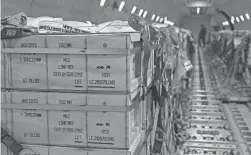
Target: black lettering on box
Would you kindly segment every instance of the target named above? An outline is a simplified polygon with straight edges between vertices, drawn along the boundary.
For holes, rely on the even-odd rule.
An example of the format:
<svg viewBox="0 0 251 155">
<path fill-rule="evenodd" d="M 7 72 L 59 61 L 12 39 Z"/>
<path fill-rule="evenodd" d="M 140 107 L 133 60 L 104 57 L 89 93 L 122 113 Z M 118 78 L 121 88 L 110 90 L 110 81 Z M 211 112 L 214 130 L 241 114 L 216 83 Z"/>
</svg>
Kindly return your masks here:
<svg viewBox="0 0 251 155">
<path fill-rule="evenodd" d="M 21 48 L 37 48 L 37 43 L 21 43 Z"/>
<path fill-rule="evenodd" d="M 102 77 L 105 77 L 108 78 L 106 77 L 110 78 L 110 73 L 102 73 Z"/>
<path fill-rule="evenodd" d="M 59 48 L 71 48 L 72 46 L 72 44 L 70 43 L 59 43 Z"/>
<path fill-rule="evenodd" d="M 70 58 L 63 58 L 63 62 L 70 62 Z"/>
<path fill-rule="evenodd" d="M 69 119 L 70 118 L 70 114 L 63 114 L 63 118 L 65 118 Z"/>
</svg>

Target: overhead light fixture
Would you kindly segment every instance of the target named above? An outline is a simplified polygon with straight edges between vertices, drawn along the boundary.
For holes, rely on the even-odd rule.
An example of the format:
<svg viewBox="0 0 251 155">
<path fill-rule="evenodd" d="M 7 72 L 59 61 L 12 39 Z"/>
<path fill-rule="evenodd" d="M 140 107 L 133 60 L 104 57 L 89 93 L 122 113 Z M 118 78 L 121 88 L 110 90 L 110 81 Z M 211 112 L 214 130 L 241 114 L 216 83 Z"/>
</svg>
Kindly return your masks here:
<svg viewBox="0 0 251 155">
<path fill-rule="evenodd" d="M 236 17 L 236 20 L 239 24 L 240 21 L 238 17 Z"/>
<path fill-rule="evenodd" d="M 228 21 L 226 21 L 224 22 L 223 23 L 224 26 L 229 25 Z"/>
<path fill-rule="evenodd" d="M 198 6 L 197 10 L 197 14 L 201 13 L 200 12 L 200 8 Z"/>
<path fill-rule="evenodd" d="M 243 22 L 245 20 L 242 14 L 240 17 L 240 18 Z"/>
<path fill-rule="evenodd" d="M 193 1 L 195 2 L 191 2 L 186 5 L 186 7 L 192 7 L 190 8 L 199 7 L 212 7 L 212 4 L 210 2 L 202 1 Z"/>
<path fill-rule="evenodd" d="M 140 10 L 138 15 L 141 16 L 143 12 L 143 9 Z"/>
<path fill-rule="evenodd" d="M 245 15 L 248 20 L 250 20 L 250 17 L 248 13 L 245 14 Z"/>
<path fill-rule="evenodd" d="M 175 23 L 170 21 L 168 20 L 167 19 L 166 24 L 173 26 L 174 24 Z"/>
<path fill-rule="evenodd" d="M 156 22 L 158 22 L 160 18 L 159 15 L 158 17 L 157 15 Z"/>
<path fill-rule="evenodd" d="M 234 16 L 231 16 L 231 23 L 234 24 L 235 18 Z"/>
<path fill-rule="evenodd" d="M 138 7 L 134 6 L 131 11 L 132 14 L 135 13 L 135 12 L 137 8 Z"/>
<path fill-rule="evenodd" d="M 120 4 L 119 9 L 117 10 L 122 11 L 123 7 L 124 7 L 125 3 L 123 0 Z"/>
<path fill-rule="evenodd" d="M 168 20 L 167 19 L 167 17 L 164 17 L 164 21 Z"/>
<path fill-rule="evenodd" d="M 231 19 L 231 23 L 234 24 L 235 19 Z"/>
<path fill-rule="evenodd" d="M 146 10 L 143 15 L 143 18 L 145 18 L 148 12 Z"/>
<path fill-rule="evenodd" d="M 105 4 L 106 0 L 101 0 L 100 2 L 100 6 L 103 7 Z"/>
<path fill-rule="evenodd" d="M 155 20 L 154 19 L 156 15 L 154 14 L 153 13 L 151 20 Z"/>
<path fill-rule="evenodd" d="M 162 19 L 161 17 L 160 22 L 163 22 L 163 18 Z"/>
</svg>

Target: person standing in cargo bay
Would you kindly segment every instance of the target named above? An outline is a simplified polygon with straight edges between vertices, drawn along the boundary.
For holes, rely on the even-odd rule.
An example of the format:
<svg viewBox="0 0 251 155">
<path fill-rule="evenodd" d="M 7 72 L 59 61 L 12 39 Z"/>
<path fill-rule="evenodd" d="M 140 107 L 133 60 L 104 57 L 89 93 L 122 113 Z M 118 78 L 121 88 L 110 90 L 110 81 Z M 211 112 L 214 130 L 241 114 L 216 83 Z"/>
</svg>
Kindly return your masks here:
<svg viewBox="0 0 251 155">
<path fill-rule="evenodd" d="M 205 40 L 207 31 L 204 25 L 202 24 L 201 23 L 201 27 L 198 38 L 199 44 L 199 46 L 204 47 L 205 45 Z M 202 42 L 203 46 L 201 44 Z"/>
</svg>

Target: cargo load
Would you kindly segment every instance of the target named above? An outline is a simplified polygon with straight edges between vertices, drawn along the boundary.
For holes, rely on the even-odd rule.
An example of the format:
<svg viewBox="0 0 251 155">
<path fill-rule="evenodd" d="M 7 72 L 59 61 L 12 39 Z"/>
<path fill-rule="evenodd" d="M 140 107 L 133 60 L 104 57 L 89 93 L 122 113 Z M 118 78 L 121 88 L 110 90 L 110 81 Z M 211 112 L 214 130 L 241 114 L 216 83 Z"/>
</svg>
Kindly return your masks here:
<svg viewBox="0 0 251 155">
<path fill-rule="evenodd" d="M 175 30 L 177 28 L 159 24 L 137 25 L 131 23 L 132 19 L 143 20 L 136 15 L 132 14 L 128 21 L 117 21 L 109 22 L 95 26 L 73 21 L 67 22 L 60 18 L 41 17 L 36 19 L 27 17 L 28 24 L 16 28 L 5 26 L 1 32 L 7 34 L 2 37 L 2 87 L 2 118 L 1 122 L 4 129 L 24 148 L 20 153 L 24 155 L 33 152 L 46 155 L 59 154 L 106 154 L 128 154 L 143 155 L 155 151 L 167 151 L 173 144 L 164 138 L 157 140 L 160 133 L 172 134 L 172 118 L 170 113 L 178 108 L 170 104 L 177 104 L 175 100 L 168 100 L 167 92 L 174 91 L 169 86 L 174 82 L 176 87 L 181 85 L 181 79 L 192 66 L 187 57 L 186 40 L 179 36 Z M 168 77 L 163 77 L 167 70 L 173 70 L 177 70 L 175 75 L 169 73 Z M 159 115 L 161 115 L 162 127 L 157 123 Z M 20 33 L 7 35 L 9 31 L 20 31 Z M 26 16 L 22 13 L 17 15 L 20 19 Z M 56 28 L 50 29 L 45 27 L 50 25 Z M 187 34 L 182 29 L 179 33 Z M 12 151 L 5 149 L 9 155 Z M 175 43 L 175 51 L 172 50 Z"/>
</svg>

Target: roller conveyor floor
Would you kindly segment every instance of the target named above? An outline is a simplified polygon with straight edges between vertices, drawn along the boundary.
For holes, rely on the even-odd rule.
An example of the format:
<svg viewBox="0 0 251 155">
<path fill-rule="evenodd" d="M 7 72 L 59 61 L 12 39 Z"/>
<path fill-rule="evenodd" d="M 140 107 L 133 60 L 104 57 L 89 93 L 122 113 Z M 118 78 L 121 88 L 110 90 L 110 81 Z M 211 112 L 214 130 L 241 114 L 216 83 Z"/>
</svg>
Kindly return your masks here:
<svg viewBox="0 0 251 155">
<path fill-rule="evenodd" d="M 248 105 L 243 104 L 231 103 L 223 103 L 217 99 L 216 94 L 216 84 L 213 79 L 212 75 L 208 66 L 204 59 L 203 53 L 206 52 L 204 49 L 198 48 L 195 54 L 194 65 L 194 70 L 193 72 L 191 89 L 189 91 L 189 99 L 186 104 L 185 117 L 186 126 L 184 130 L 185 135 L 185 139 L 181 149 L 180 154 L 187 155 L 251 155 L 251 110 Z"/>
</svg>

